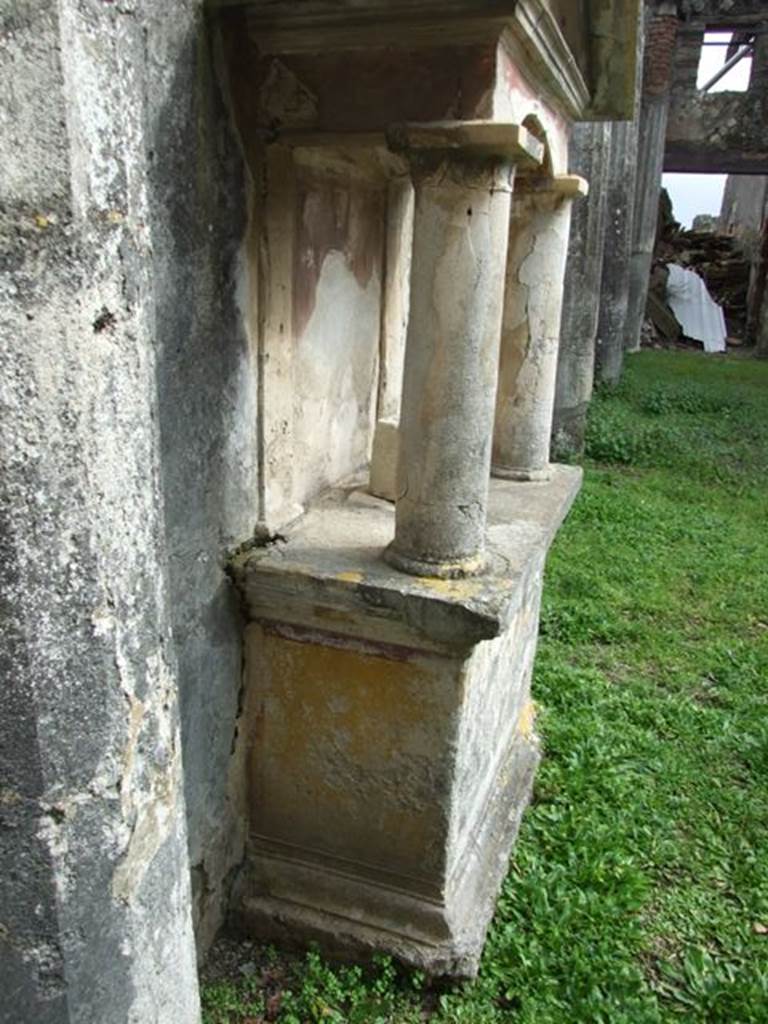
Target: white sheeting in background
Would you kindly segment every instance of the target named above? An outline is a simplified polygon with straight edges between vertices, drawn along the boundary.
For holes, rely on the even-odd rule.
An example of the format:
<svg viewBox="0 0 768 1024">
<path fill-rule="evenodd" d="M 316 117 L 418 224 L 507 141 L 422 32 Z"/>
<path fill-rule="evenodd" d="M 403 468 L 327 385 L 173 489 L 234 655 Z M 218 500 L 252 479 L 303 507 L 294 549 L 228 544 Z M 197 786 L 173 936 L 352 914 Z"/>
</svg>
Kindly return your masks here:
<svg viewBox="0 0 768 1024">
<path fill-rule="evenodd" d="M 668 303 L 686 336 L 702 342 L 705 352 L 713 353 L 726 351 L 726 327 L 722 308 L 709 295 L 704 280 L 694 271 L 686 269 L 670 262 L 667 266 L 669 273 L 666 287 Z"/>
</svg>

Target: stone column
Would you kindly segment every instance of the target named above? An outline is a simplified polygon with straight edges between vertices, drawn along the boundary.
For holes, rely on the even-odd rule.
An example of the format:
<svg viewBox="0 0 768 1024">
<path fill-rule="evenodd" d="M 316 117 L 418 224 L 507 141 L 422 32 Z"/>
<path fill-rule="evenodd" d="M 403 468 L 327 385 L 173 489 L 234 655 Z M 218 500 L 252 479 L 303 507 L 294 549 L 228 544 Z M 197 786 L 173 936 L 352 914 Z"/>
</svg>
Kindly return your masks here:
<svg viewBox="0 0 768 1024">
<path fill-rule="evenodd" d="M 634 165 L 636 181 L 635 188 L 628 302 L 623 337 L 624 347 L 631 351 L 639 349 L 654 250 L 656 241 L 659 197 L 661 190 L 671 86 L 678 22 L 676 4 L 662 0 L 650 16 L 646 28 L 646 41 L 643 65 L 643 88 Z"/>
<path fill-rule="evenodd" d="M 583 448 L 587 414 L 593 386 L 596 337 L 600 305 L 600 291 L 605 235 L 606 189 L 612 125 L 608 122 L 590 122 L 575 125 L 569 146 L 569 166 L 571 171 L 583 175 L 590 183 L 589 198 L 573 208 L 565 275 L 552 434 L 554 449 L 580 452 Z"/>
<path fill-rule="evenodd" d="M 755 354 L 762 357 L 768 356 L 768 205 L 767 203 L 762 224 L 761 236 L 758 251 L 753 259 L 753 285 L 749 313 L 748 329 L 755 341 Z"/>
<path fill-rule="evenodd" d="M 492 472 L 494 476 L 518 480 L 543 480 L 549 476 L 550 441 L 557 367 L 558 343 L 572 199 L 587 192 L 585 179 L 573 175 L 559 177 L 515 193 L 510 231 L 510 252 L 507 269 L 499 376 L 493 444 Z"/>
<path fill-rule="evenodd" d="M 615 122 L 613 126 L 607 190 L 607 212 L 601 287 L 601 295 L 596 348 L 596 383 L 616 384 L 622 374 L 630 284 L 630 267 L 632 243 L 632 225 L 635 173 L 637 161 L 637 126 L 635 122 Z"/>
<path fill-rule="evenodd" d="M 413 221 L 414 203 L 413 184 L 407 176 L 398 176 L 389 182 L 387 202 L 387 220 L 384 265 L 385 269 L 381 331 L 381 361 L 378 396 L 377 415 L 380 420 L 397 422 L 400 414 L 405 347 L 409 315 L 411 255 L 413 240 Z"/>
<path fill-rule="evenodd" d="M 501 154 L 479 152 L 471 144 L 452 151 L 410 150 L 415 197 L 410 316 L 407 336 L 401 418 L 400 487 L 396 505 L 396 534 L 385 556 L 390 564 L 410 574 L 449 577 L 477 573 L 484 568 L 484 544 L 492 429 L 513 170 L 511 160 Z"/>
<path fill-rule="evenodd" d="M 747 322 L 747 338 L 755 344 L 755 354 L 761 357 L 768 357 L 768 178 L 762 176 L 756 190 L 763 193 L 762 209 L 754 218 L 752 226 L 757 236 L 751 258 L 752 263 L 748 299 Z M 762 104 L 764 110 L 768 111 L 768 30 L 768 22 L 760 26 L 764 31 L 756 36 L 749 86 L 749 92 L 757 97 L 756 104 Z M 740 176 L 739 181 L 745 180 Z"/>
</svg>

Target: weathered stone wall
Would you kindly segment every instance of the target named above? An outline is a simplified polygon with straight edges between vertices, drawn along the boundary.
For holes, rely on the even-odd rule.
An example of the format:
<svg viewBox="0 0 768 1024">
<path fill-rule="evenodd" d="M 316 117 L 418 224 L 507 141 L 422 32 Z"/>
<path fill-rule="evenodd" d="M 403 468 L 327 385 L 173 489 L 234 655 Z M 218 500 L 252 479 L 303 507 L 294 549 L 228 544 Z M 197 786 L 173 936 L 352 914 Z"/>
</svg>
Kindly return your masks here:
<svg viewBox="0 0 768 1024">
<path fill-rule="evenodd" d="M 674 54 L 679 24 L 674 4 L 666 4 L 660 3 L 657 9 L 646 8 L 649 15 L 645 35 L 643 71 L 643 91 L 646 96 L 660 96 L 668 91 L 672 78 Z"/>
<path fill-rule="evenodd" d="M 727 29 L 737 29 L 745 24 L 754 23 L 755 15 L 759 15 L 763 8 L 761 0 L 677 0 L 681 16 L 689 23 L 706 25 L 711 27 L 723 26 Z"/>
<path fill-rule="evenodd" d="M 664 168 L 667 172 L 768 174 L 768 145 L 764 136 L 763 126 L 768 118 L 768 104 L 766 96 L 724 92 L 694 96 L 684 95 L 675 97 L 670 112 Z"/>
<path fill-rule="evenodd" d="M 348 64 L 362 59 L 359 55 L 323 56 L 323 76 L 303 54 L 272 54 L 259 50 L 260 34 L 250 35 L 247 19 L 237 10 L 222 12 L 218 22 L 222 38 L 220 69 L 226 84 L 229 106 L 247 163 L 250 182 L 250 226 L 243 259 L 250 290 L 244 297 L 244 313 L 258 358 L 258 387 L 261 398 L 255 446 L 262 469 L 257 516 L 265 529 L 273 533 L 301 514 L 307 501 L 368 462 L 378 406 L 398 408 L 407 292 L 399 296 L 385 286 L 386 247 L 393 256 L 400 248 L 386 225 L 397 220 L 395 195 L 389 195 L 388 180 L 375 160 L 363 168 L 339 148 L 301 145 L 295 133 L 326 128 L 337 113 L 346 127 L 363 127 L 367 100 L 364 94 L 374 74 Z M 381 349 L 392 358 L 385 384 L 381 378 Z M 357 73 L 360 89 L 351 96 L 347 83 Z"/>
<path fill-rule="evenodd" d="M 0 5 L 0 40 L 3 173 L 0 179 L 2 422 L 1 542 L 3 665 L 7 686 L 2 718 L 4 845 L 0 848 L 2 1021 L 198 1021 L 188 838 L 195 882 L 198 934 L 203 948 L 221 919 L 227 873 L 240 858 L 239 833 L 227 799 L 227 771 L 235 735 L 240 669 L 240 621 L 221 567 L 228 546 L 254 530 L 256 494 L 254 357 L 239 322 L 237 254 L 244 218 L 239 162 L 216 90 L 199 0 L 125 7 L 88 0 Z"/>
<path fill-rule="evenodd" d="M 298 168 L 295 187 L 295 235 L 293 239 L 293 429 L 291 459 L 293 466 L 293 498 L 299 505 L 367 463 L 376 411 L 382 296 L 384 225 L 387 192 L 383 183 L 359 181 L 331 170 Z"/>
<path fill-rule="evenodd" d="M 198 1020 L 176 687 L 177 670 L 171 636 L 157 413 L 152 285 L 142 86 L 144 43 L 141 19 L 101 5 L 33 3 L 3 12 L 4 104 L 12 136 L 3 142 L 16 156 L 3 182 L 2 238 L 4 271 L 3 346 L 3 568 L 5 676 L 10 686 L 4 710 L 3 866 L 3 1016 L 5 1020 Z"/>
<path fill-rule="evenodd" d="M 242 658 L 240 608 L 222 568 L 230 548 L 252 535 L 258 518 L 259 454 L 257 444 L 257 353 L 244 311 L 250 300 L 244 241 L 247 219 L 243 162 L 212 68 L 216 40 L 208 36 L 201 0 L 175 0 L 173 10 L 147 3 L 143 20 L 149 55 L 145 69 L 147 179 L 154 301 L 154 343 L 157 349 L 158 418 L 171 609 L 178 673 L 194 913 L 199 952 L 204 952 L 223 919 L 229 874 L 241 858 L 242 835 L 230 784 L 238 781 L 228 769 L 236 736 Z"/>
</svg>

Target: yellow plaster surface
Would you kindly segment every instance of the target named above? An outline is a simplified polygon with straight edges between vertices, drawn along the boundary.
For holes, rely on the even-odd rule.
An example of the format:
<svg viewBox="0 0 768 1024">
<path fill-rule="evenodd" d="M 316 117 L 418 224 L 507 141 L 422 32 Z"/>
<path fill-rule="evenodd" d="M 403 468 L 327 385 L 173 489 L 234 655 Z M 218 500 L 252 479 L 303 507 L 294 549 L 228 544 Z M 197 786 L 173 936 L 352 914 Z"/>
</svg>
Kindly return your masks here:
<svg viewBox="0 0 768 1024">
<path fill-rule="evenodd" d="M 484 582 L 472 578 L 444 579 L 433 577 L 421 577 L 418 582 L 424 587 L 437 594 L 447 597 L 466 600 L 472 598 L 482 591 Z"/>
<path fill-rule="evenodd" d="M 313 642 L 301 642 L 264 631 L 249 663 L 250 685 L 258 692 L 257 729 L 250 762 L 252 831 L 268 839 L 416 877 L 433 877 L 443 855 L 447 810 L 444 806 L 452 757 L 452 717 L 445 709 L 457 700 L 452 684 L 459 685 L 458 674 L 446 673 L 446 660 L 418 656 L 405 660 Z"/>
<path fill-rule="evenodd" d="M 519 715 L 517 725 L 517 732 L 528 740 L 532 739 L 535 734 L 535 721 L 537 710 L 536 703 L 530 699 L 522 708 Z"/>
<path fill-rule="evenodd" d="M 364 578 L 364 573 L 349 571 L 340 573 L 337 575 L 337 579 L 344 582 L 357 583 L 362 582 Z"/>
</svg>

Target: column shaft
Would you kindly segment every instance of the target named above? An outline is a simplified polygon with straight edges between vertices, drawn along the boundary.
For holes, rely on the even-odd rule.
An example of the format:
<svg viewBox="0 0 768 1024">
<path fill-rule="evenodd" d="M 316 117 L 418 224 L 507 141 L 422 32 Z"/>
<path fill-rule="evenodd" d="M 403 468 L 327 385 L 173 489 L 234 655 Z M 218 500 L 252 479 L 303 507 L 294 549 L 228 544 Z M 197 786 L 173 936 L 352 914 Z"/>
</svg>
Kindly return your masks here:
<svg viewBox="0 0 768 1024">
<path fill-rule="evenodd" d="M 607 194 L 607 213 L 601 285 L 600 309 L 596 350 L 596 383 L 613 385 L 617 383 L 621 375 L 626 344 L 627 318 L 630 290 L 630 265 L 632 249 L 633 204 L 638 157 L 637 148 L 637 124 L 633 122 L 615 122 L 612 128 Z"/>
<path fill-rule="evenodd" d="M 510 228 L 510 252 L 508 261 L 496 413 L 493 441 L 493 475 L 522 480 L 546 479 L 549 472 L 550 441 L 557 367 L 558 343 L 572 199 L 558 190 L 515 192 Z"/>
<path fill-rule="evenodd" d="M 402 489 L 396 504 L 396 535 L 386 557 L 396 567 L 418 575 L 457 576 L 482 570 L 492 431 L 508 233 L 512 167 L 500 159 L 477 161 L 462 153 L 414 164 L 415 204 L 410 316 L 407 336 L 401 418 L 400 477 Z"/>
<path fill-rule="evenodd" d="M 619 342 L 627 351 L 639 351 L 657 230 L 659 196 L 661 191 L 672 81 L 675 70 L 676 40 L 678 25 L 677 4 L 663 0 L 652 8 L 646 7 L 646 42 L 643 60 L 642 100 L 637 117 L 635 151 L 630 156 L 634 178 L 634 203 L 632 219 L 632 245 L 629 268 L 629 282 L 626 312 Z M 614 360 L 618 365 L 602 377 L 609 382 L 618 380 L 622 364 L 622 353 Z M 680 71 L 693 76 L 691 85 L 694 89 L 698 56 Z M 692 52 L 699 53 L 700 47 Z"/>
</svg>

